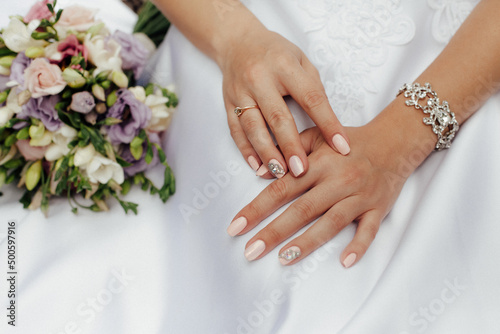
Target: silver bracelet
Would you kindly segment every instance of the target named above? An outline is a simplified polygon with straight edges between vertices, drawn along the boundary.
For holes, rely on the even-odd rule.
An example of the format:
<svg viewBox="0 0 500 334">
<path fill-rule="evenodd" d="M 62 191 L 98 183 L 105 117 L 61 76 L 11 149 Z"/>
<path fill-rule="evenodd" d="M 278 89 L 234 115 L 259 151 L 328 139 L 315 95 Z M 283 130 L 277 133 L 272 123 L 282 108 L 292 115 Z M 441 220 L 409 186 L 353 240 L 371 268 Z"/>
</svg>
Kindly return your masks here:
<svg viewBox="0 0 500 334">
<path fill-rule="evenodd" d="M 417 109 L 421 109 L 428 117 L 423 118 L 424 123 L 432 126 L 432 131 L 437 135 L 438 139 L 435 148 L 437 150 L 441 150 L 445 148 L 449 148 L 454 137 L 459 128 L 459 126 L 454 114 L 451 110 L 447 101 L 443 101 L 441 104 L 436 92 L 432 90 L 431 85 L 427 82 L 423 87 L 418 83 L 411 84 L 404 84 L 402 88 L 398 92 L 397 96 L 404 92 L 404 96 L 411 99 L 406 101 L 406 106 L 413 106 Z M 424 100 L 428 99 L 424 106 L 420 105 L 420 100 Z"/>
</svg>

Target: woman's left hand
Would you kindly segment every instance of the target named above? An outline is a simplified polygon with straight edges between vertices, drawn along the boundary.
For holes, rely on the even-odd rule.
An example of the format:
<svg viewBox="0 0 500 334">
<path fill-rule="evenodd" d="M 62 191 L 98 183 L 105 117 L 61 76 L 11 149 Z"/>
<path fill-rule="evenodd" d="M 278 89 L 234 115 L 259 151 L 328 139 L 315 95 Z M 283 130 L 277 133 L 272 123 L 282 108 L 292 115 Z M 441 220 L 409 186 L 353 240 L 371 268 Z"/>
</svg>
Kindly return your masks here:
<svg viewBox="0 0 500 334">
<path fill-rule="evenodd" d="M 247 233 L 280 207 L 298 197 L 283 213 L 253 237 L 246 245 L 245 255 L 249 261 L 260 258 L 315 219 L 322 216 L 301 235 L 288 243 L 279 251 L 281 263 L 285 265 L 294 263 L 302 259 L 332 238 L 353 221 L 358 222 L 357 230 L 353 239 L 341 255 L 341 261 L 345 267 L 350 267 L 363 256 L 377 234 L 381 222 L 391 209 L 411 171 L 403 175 L 397 174 L 403 160 L 399 159 L 407 152 L 408 147 L 387 131 L 381 131 L 379 121 L 377 125 L 370 124 L 357 128 L 346 128 L 351 139 L 352 150 L 350 155 L 342 156 L 333 151 L 325 141 L 318 128 L 312 128 L 301 133 L 301 140 L 310 160 L 310 171 L 302 178 L 295 178 L 289 175 L 275 181 L 266 188 L 249 204 L 238 213 L 228 229 L 231 236 Z"/>
</svg>

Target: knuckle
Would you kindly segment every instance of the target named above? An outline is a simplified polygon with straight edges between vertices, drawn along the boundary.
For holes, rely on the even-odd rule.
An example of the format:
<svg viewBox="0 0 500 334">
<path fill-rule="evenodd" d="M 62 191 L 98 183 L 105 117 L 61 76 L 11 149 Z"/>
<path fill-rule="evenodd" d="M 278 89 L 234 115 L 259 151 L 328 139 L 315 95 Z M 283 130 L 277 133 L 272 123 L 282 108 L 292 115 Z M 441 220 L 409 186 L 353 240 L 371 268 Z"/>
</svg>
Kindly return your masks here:
<svg viewBox="0 0 500 334">
<path fill-rule="evenodd" d="M 283 240 L 283 236 L 277 229 L 270 225 L 264 229 L 266 230 L 262 231 L 264 232 L 266 236 L 265 238 L 268 243 L 271 244 L 275 244 L 279 243 Z"/>
<path fill-rule="evenodd" d="M 286 113 L 280 108 L 274 107 L 269 113 L 267 119 L 269 125 L 273 131 L 274 132 L 287 125 L 289 121 L 289 115 Z"/>
<path fill-rule="evenodd" d="M 261 81 L 261 79 L 265 72 L 263 66 L 257 63 L 251 62 L 246 65 L 246 69 L 243 72 L 243 78 L 247 81 L 251 83 L 256 83 Z"/>
<path fill-rule="evenodd" d="M 294 206 L 298 217 L 300 217 L 304 219 L 310 219 L 318 215 L 317 208 L 313 201 L 306 199 L 302 198 L 301 200 L 296 202 Z"/>
<path fill-rule="evenodd" d="M 268 190 L 269 194 L 274 200 L 279 201 L 280 201 L 286 198 L 288 193 L 288 187 L 286 183 L 281 179 L 278 179 L 269 185 Z"/>
<path fill-rule="evenodd" d="M 363 233 L 365 233 L 368 238 L 366 240 L 368 244 L 364 246 L 368 246 L 371 242 L 376 236 L 378 232 L 379 228 L 379 227 L 377 224 L 373 223 L 368 223 L 370 224 L 366 224 L 363 228 Z"/>
<path fill-rule="evenodd" d="M 331 230 L 335 231 L 339 231 L 343 229 L 346 225 L 348 223 L 344 214 L 340 212 L 332 212 L 327 215 L 327 221 L 330 226 Z"/>
<path fill-rule="evenodd" d="M 278 53 L 274 58 L 276 59 L 277 69 L 280 71 L 290 71 L 290 67 L 291 69 L 297 63 L 297 59 L 293 54 L 289 53 Z"/>
<path fill-rule="evenodd" d="M 247 134 L 257 132 L 260 126 L 259 122 L 254 118 L 250 118 L 249 116 L 249 118 L 244 120 L 243 125 L 244 129 Z"/>
<path fill-rule="evenodd" d="M 314 89 L 306 92 L 303 97 L 303 101 L 306 107 L 311 110 L 315 109 L 323 105 L 327 100 L 326 94 L 322 91 L 320 90 Z"/>
<path fill-rule="evenodd" d="M 253 202 L 252 202 L 248 204 L 245 209 L 244 212 L 245 217 L 250 221 L 250 220 L 257 219 L 262 215 L 262 210 L 257 203 Z"/>
<path fill-rule="evenodd" d="M 236 127 L 230 127 L 230 134 L 234 141 L 236 141 L 240 139 L 245 135 L 243 131 L 240 128 Z"/>
</svg>

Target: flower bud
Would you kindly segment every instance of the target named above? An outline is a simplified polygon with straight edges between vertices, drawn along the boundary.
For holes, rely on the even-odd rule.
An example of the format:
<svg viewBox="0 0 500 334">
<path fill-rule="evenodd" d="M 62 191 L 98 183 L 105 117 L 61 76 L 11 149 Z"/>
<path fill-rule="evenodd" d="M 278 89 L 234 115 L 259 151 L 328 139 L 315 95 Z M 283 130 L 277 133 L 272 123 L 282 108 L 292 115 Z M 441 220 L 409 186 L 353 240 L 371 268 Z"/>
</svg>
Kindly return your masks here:
<svg viewBox="0 0 500 334">
<path fill-rule="evenodd" d="M 40 57 L 42 57 L 45 55 L 45 51 L 44 48 L 38 47 L 28 47 L 25 52 L 25 54 L 28 58 L 32 58 L 32 59 Z"/>
<path fill-rule="evenodd" d="M 109 89 L 111 86 L 111 82 L 112 81 L 106 80 L 102 82 L 101 85 L 104 89 Z"/>
<path fill-rule="evenodd" d="M 46 32 L 36 32 L 36 31 L 32 33 L 31 37 L 34 39 L 38 40 L 47 39 L 53 36 L 53 34 Z"/>
<path fill-rule="evenodd" d="M 31 96 L 31 92 L 29 90 L 25 90 L 18 94 L 17 98 L 18 102 L 17 100 L 19 106 L 23 106 L 25 104 L 30 100 Z"/>
<path fill-rule="evenodd" d="M 79 72 L 75 70 L 70 68 L 66 68 L 62 73 L 63 78 L 68 84 L 71 88 L 75 88 L 75 89 L 83 87 L 86 83 L 87 81 Z"/>
<path fill-rule="evenodd" d="M 72 110 L 83 114 L 87 114 L 93 110 L 95 106 L 95 102 L 94 98 L 89 92 L 85 91 L 81 92 L 79 92 L 72 95 L 72 101 L 70 107 Z"/>
<path fill-rule="evenodd" d="M 37 125 L 31 125 L 29 128 L 29 136 L 33 139 L 38 139 L 42 138 L 45 132 L 45 126 L 41 122 Z"/>
<path fill-rule="evenodd" d="M 97 113 L 92 111 L 92 112 L 85 114 L 85 119 L 89 124 L 94 125 L 96 124 L 98 115 Z"/>
<path fill-rule="evenodd" d="M 41 176 L 42 168 L 42 164 L 41 160 L 38 160 L 29 167 L 26 174 L 26 180 L 25 182 L 27 190 L 31 191 L 32 190 L 34 189 L 40 180 Z"/>
<path fill-rule="evenodd" d="M 105 92 L 103 87 L 97 84 L 94 84 L 92 87 L 92 92 L 95 97 L 99 100 L 101 101 L 105 101 L 106 99 Z"/>
<path fill-rule="evenodd" d="M 30 145 L 33 146 L 46 146 L 52 143 L 52 133 L 48 131 L 46 131 L 41 138 L 31 139 L 30 141 Z"/>
<path fill-rule="evenodd" d="M 95 109 L 98 114 L 103 114 L 107 111 L 107 107 L 106 104 L 101 102 L 97 104 Z"/>
<path fill-rule="evenodd" d="M 111 73 L 111 71 L 109 70 L 101 72 L 96 76 L 96 81 L 99 82 L 105 81 L 108 80 L 109 76 Z"/>
<path fill-rule="evenodd" d="M 116 91 L 114 91 L 108 95 L 106 101 L 106 105 L 109 107 L 113 106 L 117 99 Z"/>
<path fill-rule="evenodd" d="M 122 122 L 122 120 L 115 118 L 109 117 L 104 120 L 104 125 L 110 126 L 118 124 Z"/>
<path fill-rule="evenodd" d="M 135 160 L 140 160 L 142 156 L 143 152 L 143 146 L 142 145 L 136 146 L 135 147 L 131 146 L 130 147 L 130 151 Z"/>
<path fill-rule="evenodd" d="M 0 66 L 2 66 L 6 68 L 10 68 L 14 59 L 15 59 L 15 56 L 5 56 L 0 58 Z"/>
<path fill-rule="evenodd" d="M 111 79 L 115 85 L 116 85 L 121 88 L 127 88 L 128 86 L 129 81 L 127 77 L 124 72 L 118 71 L 113 71 Z"/>
</svg>

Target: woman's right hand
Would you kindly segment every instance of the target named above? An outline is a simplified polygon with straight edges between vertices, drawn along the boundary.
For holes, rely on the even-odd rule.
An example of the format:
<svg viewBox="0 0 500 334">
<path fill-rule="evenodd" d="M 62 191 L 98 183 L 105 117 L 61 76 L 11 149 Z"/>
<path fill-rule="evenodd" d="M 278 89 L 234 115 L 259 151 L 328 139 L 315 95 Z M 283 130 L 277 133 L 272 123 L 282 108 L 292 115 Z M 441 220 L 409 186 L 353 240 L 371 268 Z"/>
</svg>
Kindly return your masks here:
<svg viewBox="0 0 500 334">
<path fill-rule="evenodd" d="M 223 91 L 229 126 L 233 138 L 240 151 L 251 167 L 256 171 L 258 176 L 269 177 L 283 177 L 289 169 L 295 177 L 303 175 L 308 169 L 307 155 L 301 143 L 296 125 L 283 97 L 290 95 L 306 112 L 318 127 L 328 144 L 343 155 L 347 155 L 351 150 L 346 132 L 338 120 L 330 105 L 318 72 L 305 55 L 298 47 L 280 35 L 268 30 L 262 25 L 248 29 L 247 33 L 227 45 L 216 59 L 223 73 Z M 238 117 L 234 111 L 236 107 L 245 107 L 248 106 L 259 106 L 247 110 Z M 279 150 L 273 141 L 273 135 L 278 145 Z"/>
</svg>

